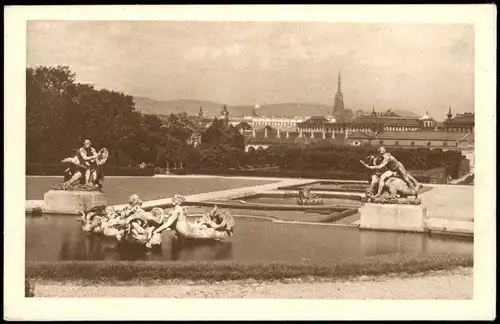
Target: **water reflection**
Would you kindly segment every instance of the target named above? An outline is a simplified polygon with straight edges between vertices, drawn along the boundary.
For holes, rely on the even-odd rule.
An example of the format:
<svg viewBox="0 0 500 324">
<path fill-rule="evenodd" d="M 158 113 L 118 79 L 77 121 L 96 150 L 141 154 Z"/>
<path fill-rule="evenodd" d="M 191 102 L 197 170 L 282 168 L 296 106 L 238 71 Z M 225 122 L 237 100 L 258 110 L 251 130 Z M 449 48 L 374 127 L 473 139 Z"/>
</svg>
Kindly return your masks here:
<svg viewBox="0 0 500 324">
<path fill-rule="evenodd" d="M 305 259 L 321 261 L 327 259 L 361 258 L 367 256 L 394 254 L 435 254 L 448 253 L 473 255 L 473 243 L 467 240 L 445 237 L 436 237 L 423 234 L 370 231 L 363 231 L 356 228 L 343 227 L 278 224 L 263 220 L 238 218 L 236 222 L 237 234 L 228 242 L 203 242 L 177 239 L 171 232 L 165 231 L 162 236 L 163 242 L 161 248 L 147 252 L 143 247 L 117 243 L 116 239 L 99 236 L 84 235 L 74 216 L 50 216 L 45 218 L 27 218 L 26 229 L 26 259 L 47 261 L 68 260 L 171 260 L 175 261 L 186 260 L 248 260 L 271 261 L 295 261 Z"/>
<path fill-rule="evenodd" d="M 173 239 L 171 241 L 171 260 L 225 260 L 232 259 L 232 242 L 202 242 L 193 240 Z"/>
</svg>

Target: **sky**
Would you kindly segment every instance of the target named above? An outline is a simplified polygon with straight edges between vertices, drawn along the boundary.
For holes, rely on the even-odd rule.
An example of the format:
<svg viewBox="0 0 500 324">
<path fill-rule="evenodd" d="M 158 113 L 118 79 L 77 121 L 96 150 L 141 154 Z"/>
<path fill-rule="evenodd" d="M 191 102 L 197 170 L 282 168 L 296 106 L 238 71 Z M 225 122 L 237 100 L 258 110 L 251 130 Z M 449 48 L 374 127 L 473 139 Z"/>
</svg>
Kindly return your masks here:
<svg viewBox="0 0 500 324">
<path fill-rule="evenodd" d="M 430 116 L 442 120 L 451 105 L 453 113 L 474 111 L 474 29 L 472 25 L 444 24 L 361 24 L 298 22 L 257 22 L 157 21 L 29 21 L 27 29 L 27 66 L 68 65 L 78 81 L 136 96 L 142 96 L 157 100 L 191 99 L 212 101 L 232 105 L 248 105 L 296 102 L 333 105 L 339 71 L 342 79 L 345 108 L 369 110 L 405 109 L 422 115 L 428 111 Z"/>
</svg>

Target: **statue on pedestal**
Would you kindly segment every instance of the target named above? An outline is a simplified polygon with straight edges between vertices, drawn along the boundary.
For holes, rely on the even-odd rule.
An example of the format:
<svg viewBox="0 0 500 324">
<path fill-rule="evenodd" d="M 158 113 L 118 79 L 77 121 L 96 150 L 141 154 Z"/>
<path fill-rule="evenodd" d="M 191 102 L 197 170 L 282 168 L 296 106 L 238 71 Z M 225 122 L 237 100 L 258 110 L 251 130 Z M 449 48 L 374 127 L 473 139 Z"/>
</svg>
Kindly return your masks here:
<svg viewBox="0 0 500 324">
<path fill-rule="evenodd" d="M 405 169 L 402 163 L 397 160 L 396 158 L 386 151 L 384 147 L 380 147 L 379 150 L 380 155 L 378 157 L 370 156 L 367 159 L 368 164 L 364 161 L 360 161 L 364 166 L 372 171 L 370 188 L 367 189 L 365 201 L 377 203 L 406 204 L 420 204 L 421 202 L 418 196 L 418 192 L 421 186 L 414 177 L 409 174 Z"/>
<path fill-rule="evenodd" d="M 60 190 L 70 190 L 93 191 L 101 191 L 103 186 L 104 176 L 101 166 L 106 162 L 109 154 L 107 149 L 103 148 L 98 153 L 89 140 L 85 140 L 83 146 L 77 152 L 75 156 L 63 159 L 61 162 L 70 164 L 69 166 L 65 171 L 64 182 L 54 187 L 53 189 Z"/>
</svg>

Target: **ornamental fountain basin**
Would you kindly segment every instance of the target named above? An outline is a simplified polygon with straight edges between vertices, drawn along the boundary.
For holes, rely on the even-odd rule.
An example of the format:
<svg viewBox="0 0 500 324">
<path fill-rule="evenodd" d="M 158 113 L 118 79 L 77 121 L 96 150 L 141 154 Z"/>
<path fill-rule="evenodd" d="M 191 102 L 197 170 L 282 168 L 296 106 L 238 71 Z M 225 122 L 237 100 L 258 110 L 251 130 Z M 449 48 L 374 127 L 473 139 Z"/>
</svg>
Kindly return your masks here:
<svg viewBox="0 0 500 324">
<path fill-rule="evenodd" d="M 302 261 L 321 262 L 328 260 L 362 259 L 368 256 L 383 256 L 392 255 L 396 259 L 409 254 L 428 256 L 439 254 L 473 255 L 473 240 L 468 238 L 460 238 L 422 234 L 373 231 L 360 231 L 357 227 L 328 225 L 317 226 L 300 223 L 283 223 L 255 218 L 250 215 L 244 218 L 238 217 L 235 226 L 235 235 L 227 242 L 216 242 L 200 244 L 196 242 L 182 242 L 175 239 L 169 231 L 162 232 L 162 246 L 146 254 L 144 250 L 122 249 L 113 238 L 84 234 L 75 216 L 47 214 L 41 217 L 26 216 L 26 261 L 73 261 L 96 260 L 118 261 L 126 260 L 167 261 L 208 260 L 261 261 Z"/>
<path fill-rule="evenodd" d="M 304 222 L 335 223 L 349 224 L 359 219 L 358 208 L 362 207 L 361 197 L 355 195 L 350 198 L 340 195 L 323 194 L 318 196 L 323 200 L 323 204 L 315 205 L 299 205 L 297 202 L 297 193 L 266 192 L 266 193 L 253 194 L 244 196 L 210 200 L 199 202 L 186 202 L 186 204 L 195 207 L 211 207 L 215 205 L 221 208 L 226 208 L 231 210 L 235 214 L 242 214 L 263 217 L 281 221 Z"/>
</svg>

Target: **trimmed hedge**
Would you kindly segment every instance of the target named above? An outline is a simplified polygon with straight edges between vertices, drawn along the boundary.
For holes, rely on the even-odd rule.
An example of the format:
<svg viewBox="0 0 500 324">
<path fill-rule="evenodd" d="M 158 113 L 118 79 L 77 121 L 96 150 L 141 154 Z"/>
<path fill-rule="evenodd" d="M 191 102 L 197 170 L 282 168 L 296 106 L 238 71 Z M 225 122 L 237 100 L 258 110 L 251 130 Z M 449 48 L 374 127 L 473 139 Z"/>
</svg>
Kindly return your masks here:
<svg viewBox="0 0 500 324">
<path fill-rule="evenodd" d="M 218 175 L 223 176 L 238 176 L 261 177 L 292 178 L 330 179 L 339 180 L 348 180 L 369 181 L 369 177 L 367 173 L 346 173 L 323 171 L 301 170 L 260 170 L 238 169 L 223 169 L 201 168 L 185 168 L 183 169 L 170 170 L 170 173 L 179 175 L 190 174 Z M 429 183 L 430 179 L 430 176 L 414 176 L 416 180 L 422 183 Z"/>
<path fill-rule="evenodd" d="M 133 167 L 125 167 L 107 166 L 103 166 L 102 169 L 105 176 L 150 176 L 154 175 L 154 168 L 152 167 L 145 168 Z M 43 164 L 27 163 L 26 168 L 26 175 L 34 175 L 61 176 L 63 172 L 66 167 L 64 164 Z"/>
<path fill-rule="evenodd" d="M 299 178 L 349 180 L 368 181 L 369 177 L 367 173 L 347 173 L 323 171 L 301 170 L 284 170 L 274 169 L 262 170 L 240 169 L 225 169 L 203 168 L 191 168 L 187 167 L 182 169 L 170 169 L 169 173 L 178 175 L 197 174 L 209 175 L 232 176 L 265 177 L 288 178 Z M 105 176 L 152 176 L 156 174 L 164 174 L 166 170 L 164 168 L 152 167 L 145 168 L 131 167 L 126 167 L 104 166 L 103 169 Z M 65 168 L 64 164 L 40 164 L 28 163 L 26 166 L 26 175 L 32 175 L 61 176 Z M 419 183 L 429 183 L 430 176 L 414 176 Z"/>
</svg>

